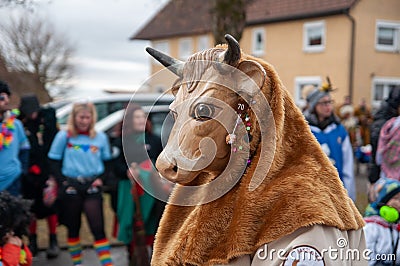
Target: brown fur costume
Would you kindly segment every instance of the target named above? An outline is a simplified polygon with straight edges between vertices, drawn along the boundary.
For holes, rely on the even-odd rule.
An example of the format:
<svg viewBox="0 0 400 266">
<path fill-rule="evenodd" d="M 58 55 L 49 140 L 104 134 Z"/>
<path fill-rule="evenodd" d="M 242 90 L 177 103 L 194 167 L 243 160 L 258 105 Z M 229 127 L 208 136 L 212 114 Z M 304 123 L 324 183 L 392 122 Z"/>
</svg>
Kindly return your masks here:
<svg viewBox="0 0 400 266">
<path fill-rule="evenodd" d="M 261 184 L 253 192 L 248 189 L 260 155 L 260 133 L 257 126 L 252 129 L 253 138 L 250 144 L 251 151 L 254 155 L 251 163 L 239 182 L 225 195 L 209 203 L 196 206 L 185 206 L 167 205 L 156 236 L 152 265 L 206 265 L 225 264 L 245 254 L 254 254 L 260 246 L 283 237 L 302 227 L 319 224 L 335 227 L 341 230 L 357 230 L 362 228 L 365 223 L 343 186 L 334 167 L 321 149 L 319 144 L 311 132 L 302 114 L 295 105 L 289 93 L 284 87 L 272 66 L 261 60 L 242 53 L 240 62 L 247 60 L 257 61 L 266 72 L 266 77 L 261 89 L 272 110 L 276 129 L 276 151 L 269 171 Z M 179 186 L 170 197 L 179 197 Z M 219 50 L 227 46 L 212 49 Z"/>
</svg>

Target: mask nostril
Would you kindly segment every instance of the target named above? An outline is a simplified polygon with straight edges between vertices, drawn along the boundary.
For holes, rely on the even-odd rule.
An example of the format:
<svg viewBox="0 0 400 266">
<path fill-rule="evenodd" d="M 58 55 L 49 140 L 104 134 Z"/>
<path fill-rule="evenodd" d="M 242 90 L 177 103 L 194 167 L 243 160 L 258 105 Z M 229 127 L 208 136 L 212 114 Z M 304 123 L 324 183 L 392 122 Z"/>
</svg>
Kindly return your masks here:
<svg viewBox="0 0 400 266">
<path fill-rule="evenodd" d="M 173 171 L 176 172 L 178 171 L 178 167 L 176 165 L 173 167 Z"/>
</svg>

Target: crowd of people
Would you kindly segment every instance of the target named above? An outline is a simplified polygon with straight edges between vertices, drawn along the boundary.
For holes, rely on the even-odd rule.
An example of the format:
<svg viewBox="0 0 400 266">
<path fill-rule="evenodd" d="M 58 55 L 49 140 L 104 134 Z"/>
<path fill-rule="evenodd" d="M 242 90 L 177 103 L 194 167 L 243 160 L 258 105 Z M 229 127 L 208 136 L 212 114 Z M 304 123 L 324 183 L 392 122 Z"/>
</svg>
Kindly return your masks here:
<svg viewBox="0 0 400 266">
<path fill-rule="evenodd" d="M 165 204 L 143 189 L 157 172 L 153 165 L 162 148 L 160 139 L 151 133 L 144 111 L 139 105 L 132 105 L 127 108 L 125 122 L 121 123 L 118 136 L 110 140 L 104 132 L 95 132 L 96 110 L 91 102 L 76 102 L 69 117 L 67 130 L 58 131 L 54 108 L 40 106 L 38 99 L 33 95 L 22 96 L 19 110 L 9 110 L 8 105 L 11 91 L 7 84 L 0 80 L 0 120 L 1 124 L 0 141 L 0 210 L 2 218 L 0 222 L 0 263 L 19 259 L 16 265 L 31 265 L 33 256 L 38 254 L 37 219 L 47 219 L 49 241 L 46 253 L 49 259 L 57 257 L 60 251 L 57 238 L 57 225 L 62 224 L 67 227 L 67 243 L 73 265 L 82 265 L 82 248 L 80 239 L 81 215 L 85 213 L 94 241 L 93 245 L 102 266 L 113 265 L 109 241 L 105 233 L 103 206 L 103 185 L 112 179 L 116 180 L 110 190 L 112 206 L 115 213 L 116 230 L 115 237 L 127 246 L 130 261 L 134 260 L 141 265 L 149 264 L 154 238 Z M 365 231 L 367 247 L 377 254 L 400 254 L 399 242 L 400 180 L 400 86 L 394 87 L 387 98 L 373 115 L 364 98 L 355 109 L 347 97 L 344 103 L 336 108 L 332 97 L 333 87 L 329 79 L 320 87 L 310 86 L 304 90 L 304 98 L 308 101 L 303 114 L 321 147 L 338 171 L 338 175 L 352 200 L 356 200 L 356 194 L 354 160 L 368 164 L 368 177 L 370 185 L 367 191 L 369 202 L 365 212 Z M 400 259 L 392 261 L 372 261 L 369 265 L 400 265 Z M 127 144 L 131 149 L 124 151 Z M 24 235 L 29 240 L 25 244 Z"/>
<path fill-rule="evenodd" d="M 165 204 L 142 189 L 138 182 L 149 182 L 150 176 L 156 173 L 153 165 L 162 148 L 160 139 L 149 132 L 145 114 L 140 106 L 133 105 L 127 111 L 128 122 L 121 125 L 120 134 L 114 139 L 109 139 L 107 135 L 94 129 L 97 115 L 95 107 L 90 101 L 78 102 L 73 105 L 66 130 L 58 130 L 54 108 L 40 106 L 36 95 L 26 95 L 21 97 L 19 109 L 9 110 L 8 104 L 11 90 L 5 82 L 0 81 L 0 120 L 1 124 L 0 147 L 0 159 L 2 166 L 0 170 L 0 208 L 1 212 L 0 230 L 2 234 L 2 241 L 0 245 L 0 265 L 31 265 L 32 259 L 39 252 L 38 245 L 37 219 L 46 219 L 48 227 L 49 241 L 46 253 L 48 259 L 56 258 L 60 252 L 57 236 L 57 225 L 65 225 L 67 229 L 67 245 L 73 265 L 82 265 L 83 258 L 80 237 L 81 215 L 85 213 L 94 241 L 93 245 L 102 266 L 113 265 L 110 249 L 110 244 L 105 232 L 103 205 L 103 184 L 114 178 L 115 187 L 110 189 L 112 205 L 116 215 L 117 229 L 116 238 L 128 246 L 129 261 L 147 256 L 146 263 L 150 262 L 151 250 L 155 233 Z M 24 211 L 24 217 L 11 216 L 5 220 L 2 216 L 11 213 L 17 204 L 21 204 L 20 211 Z M 130 164 L 126 163 L 123 151 L 123 141 L 135 148 L 127 156 Z M 136 231 L 140 226 L 145 232 L 144 245 L 136 245 L 139 239 Z M 25 262 L 10 263 L 20 252 L 26 254 Z M 113 157 L 111 146 L 119 151 Z M 13 220 L 18 228 L 14 229 L 11 224 Z M 145 252 L 137 253 L 144 246 Z M 23 216 L 19 211 L 14 214 Z"/>
<path fill-rule="evenodd" d="M 356 200 L 355 174 L 353 158 L 362 163 L 368 163 L 368 177 L 370 185 L 367 192 L 369 203 L 365 211 L 365 219 L 366 225 L 364 229 L 367 247 L 371 252 L 371 258 L 383 258 L 379 260 L 371 260 L 368 265 L 400 265 L 400 250 L 398 246 L 400 227 L 399 219 L 400 203 L 400 86 L 394 87 L 387 98 L 373 116 L 364 99 L 362 99 L 359 106 L 354 109 L 347 96 L 343 104 L 334 109 L 334 102 L 331 97 L 332 87 L 329 81 L 320 88 L 305 88 L 305 96 L 307 103 L 304 113 L 312 131 L 323 149 L 338 171 L 339 176 L 352 199 Z M 360 149 L 371 146 L 363 151 Z M 391 258 L 390 254 L 395 254 Z"/>
</svg>

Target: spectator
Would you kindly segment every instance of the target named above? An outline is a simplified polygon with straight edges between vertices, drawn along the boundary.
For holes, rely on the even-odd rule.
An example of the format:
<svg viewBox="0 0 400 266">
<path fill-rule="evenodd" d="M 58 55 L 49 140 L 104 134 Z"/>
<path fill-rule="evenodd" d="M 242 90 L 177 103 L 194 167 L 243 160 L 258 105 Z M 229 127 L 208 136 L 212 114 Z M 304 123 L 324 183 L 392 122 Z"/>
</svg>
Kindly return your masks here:
<svg viewBox="0 0 400 266">
<path fill-rule="evenodd" d="M 151 182 L 151 177 L 155 170 L 153 166 L 157 157 L 162 150 L 161 139 L 149 132 L 145 132 L 146 126 L 146 116 L 143 110 L 140 106 L 132 104 L 128 106 L 125 115 L 122 132 L 122 136 L 116 140 L 115 146 L 122 150 L 123 146 L 124 153 L 120 153 L 115 166 L 115 173 L 120 179 L 118 187 L 118 199 L 117 214 L 119 225 L 118 239 L 127 245 L 130 260 L 135 249 L 139 248 L 136 244 L 133 228 L 140 220 L 144 221 L 144 227 L 145 231 L 147 248 L 150 252 L 154 241 L 154 237 L 160 218 L 165 206 L 163 202 L 159 201 L 142 188 L 143 183 L 148 184 Z M 135 200 L 135 193 L 138 194 L 140 203 L 139 209 Z M 137 210 L 140 209 L 141 217 L 138 217 Z"/>
<path fill-rule="evenodd" d="M 0 193 L 0 265 L 9 266 L 28 266 L 32 265 L 32 255 L 28 247 L 23 242 L 23 236 L 28 236 L 28 226 L 30 222 L 31 215 L 29 211 L 30 207 L 30 202 L 19 197 L 15 197 L 4 191 Z"/>
<path fill-rule="evenodd" d="M 82 265 L 82 248 L 80 242 L 81 213 L 84 212 L 95 241 L 94 246 L 102 266 L 108 266 L 112 265 L 109 242 L 105 235 L 104 226 L 102 187 L 107 167 L 107 161 L 111 158 L 109 145 L 107 137 L 103 132 L 96 132 L 94 129 L 97 115 L 95 107 L 92 103 L 75 103 L 70 114 L 68 124 L 68 130 L 58 132 L 51 146 L 48 156 L 51 160 L 52 173 L 56 177 L 59 188 L 59 206 L 60 210 L 59 217 L 60 222 L 67 226 L 68 232 L 68 246 L 74 265 Z"/>
<path fill-rule="evenodd" d="M 58 256 L 59 250 L 56 231 L 57 223 L 56 209 L 53 195 L 53 204 L 49 205 L 43 201 L 46 184 L 55 188 L 56 184 L 54 178 L 49 178 L 47 153 L 57 131 L 57 125 L 54 108 L 41 108 L 38 99 L 34 94 L 21 97 L 20 110 L 21 111 L 20 118 L 23 124 L 31 146 L 30 155 L 29 171 L 22 181 L 22 189 L 24 198 L 33 199 L 32 212 L 35 214 L 30 226 L 29 247 L 34 256 L 38 253 L 37 240 L 37 219 L 41 219 L 46 218 L 49 231 L 49 245 L 46 252 L 48 258 L 54 258 Z"/>
<path fill-rule="evenodd" d="M 371 160 L 369 165 L 369 169 L 368 178 L 371 183 L 375 183 L 379 179 L 380 175 L 380 167 L 376 163 L 376 154 L 381 127 L 385 124 L 385 122 L 391 118 L 395 117 L 399 115 L 400 95 L 400 85 L 398 85 L 392 89 L 389 94 L 389 97 L 384 101 L 379 109 L 374 116 L 373 121 L 370 128 L 371 134 L 371 141 L 372 151 Z"/>
<path fill-rule="evenodd" d="M 362 140 L 362 145 L 366 146 L 364 145 L 370 144 L 370 132 L 369 128 L 372 121 L 372 114 L 370 110 L 367 106 L 365 98 L 362 98 L 359 105 L 356 107 L 354 115 L 357 117 L 359 125 L 361 138 Z"/>
<path fill-rule="evenodd" d="M 324 151 L 338 170 L 339 176 L 348 192 L 349 196 L 355 201 L 356 197 L 353 158 L 353 151 L 347 131 L 334 114 L 333 109 L 333 101 L 330 94 L 332 87 L 328 79 L 328 83 L 324 84 L 321 89 L 315 89 L 309 93 L 306 99 L 308 103 L 308 108 L 305 113 L 305 117 L 309 123 L 311 130 L 321 145 Z"/>
<path fill-rule="evenodd" d="M 364 229 L 366 240 L 367 248 L 371 251 L 369 265 L 400 265 L 400 259 L 396 259 L 396 263 L 392 260 L 393 256 L 388 256 L 395 253 L 396 258 L 400 258 L 400 251 L 398 246 L 399 236 L 399 222 L 398 224 L 400 207 L 400 181 L 390 179 L 382 177 L 371 186 L 371 194 L 370 194 L 372 202 L 367 206 L 364 219 L 366 223 Z"/>
<path fill-rule="evenodd" d="M 357 147 L 361 145 L 357 118 L 354 115 L 354 109 L 352 105 L 344 105 L 339 109 L 342 124 L 345 128 L 349 135 L 351 144 L 353 148 Z"/>
<path fill-rule="evenodd" d="M 400 115 L 387 121 L 383 126 L 381 130 L 378 142 L 378 146 L 376 156 L 376 160 L 377 164 L 381 166 L 381 176 L 387 177 L 393 179 L 400 180 Z M 400 105 L 399 107 L 398 107 L 400 112 Z"/>
<path fill-rule="evenodd" d="M 29 142 L 24 132 L 21 121 L 17 119 L 19 112 L 18 110 L 9 110 L 8 106 L 11 93 L 7 84 L 0 80 L 0 121 L 1 125 L 0 132 L 0 162 L 2 163 L 2 167 L 0 167 L 0 192 L 5 190 L 16 196 L 21 195 L 21 174 L 26 174 L 28 170 L 29 158 L 29 151 L 30 147 Z"/>
<path fill-rule="evenodd" d="M 342 119 L 344 118 L 341 115 L 341 109 L 344 107 L 348 106 L 352 106 L 351 101 L 351 99 L 349 95 L 346 95 L 343 100 L 343 103 L 341 104 L 336 107 L 335 114 L 337 114 L 341 120 Z"/>
</svg>

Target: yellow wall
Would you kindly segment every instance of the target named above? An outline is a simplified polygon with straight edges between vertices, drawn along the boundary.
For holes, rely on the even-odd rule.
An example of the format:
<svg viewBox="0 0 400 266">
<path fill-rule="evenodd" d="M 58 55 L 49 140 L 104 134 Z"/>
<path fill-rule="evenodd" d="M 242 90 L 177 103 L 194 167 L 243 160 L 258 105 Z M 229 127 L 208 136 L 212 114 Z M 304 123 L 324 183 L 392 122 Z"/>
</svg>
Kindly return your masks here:
<svg viewBox="0 0 400 266">
<path fill-rule="evenodd" d="M 344 14 L 333 16 L 253 26 L 248 27 L 244 30 L 240 45 L 244 52 L 251 54 L 252 50 L 252 33 L 254 29 L 263 28 L 265 32 L 266 42 L 262 58 L 274 66 L 287 89 L 295 96 L 295 77 L 318 76 L 324 81 L 326 76 L 330 77 L 334 87 L 339 89 L 332 95 L 338 104 L 342 102 L 344 97 L 349 94 L 350 78 L 351 24 L 350 18 Z M 375 42 L 376 20 L 383 19 L 400 23 L 400 0 L 359 0 L 355 6 L 350 12 L 355 21 L 356 30 L 354 52 L 353 103 L 357 105 L 364 96 L 369 104 L 372 98 L 372 83 L 374 77 L 393 78 L 400 79 L 400 53 L 386 52 L 380 52 L 375 50 Z M 303 51 L 303 24 L 316 21 L 324 21 L 326 34 L 325 51 L 316 53 L 308 53 Z M 169 44 L 169 54 L 178 59 L 179 38 L 172 38 L 167 40 Z M 152 87 L 162 84 L 171 85 L 175 78 L 159 75 L 151 83 Z M 184 38 L 193 38 L 193 53 L 198 51 L 197 44 L 198 36 L 184 36 Z M 152 74 L 164 67 L 152 61 Z M 209 39 L 209 46 L 212 47 L 213 43 L 212 35 L 208 33 Z"/>
<path fill-rule="evenodd" d="M 362 97 L 366 98 L 368 103 L 371 101 L 372 93 L 372 82 L 374 77 L 396 77 L 400 80 L 400 53 L 386 52 L 375 51 L 375 40 L 376 20 L 382 19 L 396 21 L 400 23 L 400 0 L 363 0 L 352 10 L 352 14 L 356 21 L 356 45 L 355 52 L 356 56 L 355 65 L 354 103 L 358 103 Z"/>
<path fill-rule="evenodd" d="M 274 66 L 287 89 L 294 95 L 295 77 L 306 76 L 320 76 L 324 82 L 326 77 L 329 76 L 334 86 L 340 89 L 333 95 L 336 99 L 341 101 L 348 89 L 349 42 L 350 38 L 349 21 L 345 16 L 335 16 L 322 19 L 321 18 L 271 24 L 265 25 L 266 43 L 265 54 L 261 57 Z M 303 26 L 305 22 L 324 21 L 325 23 L 326 34 L 325 51 L 316 53 L 307 53 L 303 51 Z M 259 26 L 246 28 L 241 42 L 242 48 L 246 53 L 251 53 L 251 39 L 253 28 L 259 28 Z"/>
<path fill-rule="evenodd" d="M 149 81 L 150 89 L 151 91 L 156 92 L 157 87 L 161 85 L 168 89 L 174 82 L 178 78 L 174 75 L 171 75 L 171 71 L 165 71 L 165 68 L 161 64 L 154 60 L 151 60 L 151 73 L 152 77 Z M 179 53 L 178 55 L 179 47 L 179 40 L 182 38 L 173 38 L 169 39 L 161 39 L 156 42 L 168 41 L 169 45 L 169 56 L 179 59 Z M 193 49 L 192 53 L 199 51 L 198 42 L 199 36 L 196 35 L 184 36 L 184 38 L 192 38 Z M 208 38 L 209 44 L 208 43 L 209 48 L 213 47 L 213 39 L 211 34 L 207 34 Z"/>
</svg>

